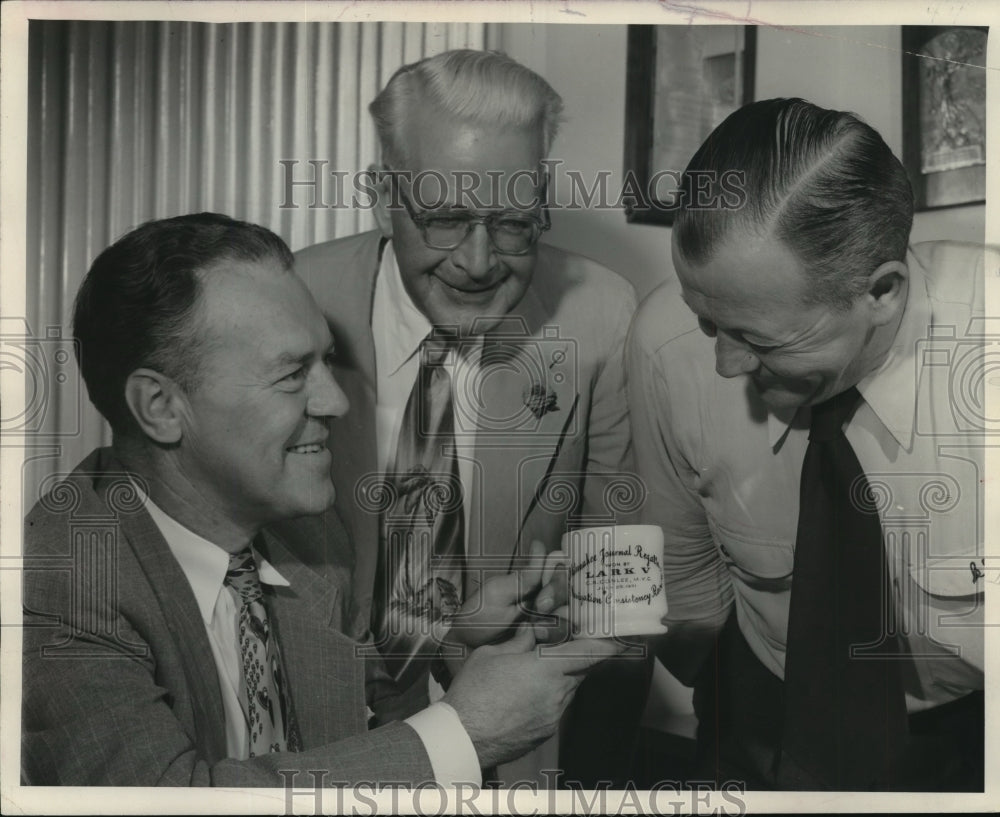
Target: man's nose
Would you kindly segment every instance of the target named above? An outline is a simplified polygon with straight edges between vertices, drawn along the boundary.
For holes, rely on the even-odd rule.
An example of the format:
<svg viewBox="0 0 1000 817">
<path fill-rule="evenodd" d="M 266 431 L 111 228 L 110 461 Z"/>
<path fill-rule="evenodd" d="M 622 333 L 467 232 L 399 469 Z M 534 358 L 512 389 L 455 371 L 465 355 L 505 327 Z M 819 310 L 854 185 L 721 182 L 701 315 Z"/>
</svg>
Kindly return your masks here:
<svg viewBox="0 0 1000 817">
<path fill-rule="evenodd" d="M 461 244 L 452 251 L 452 263 L 466 274 L 471 280 L 481 280 L 487 278 L 497 263 L 496 255 L 487 231 L 485 224 L 480 223 L 474 225 Z"/>
<path fill-rule="evenodd" d="M 716 337 L 715 351 L 716 355 L 716 370 L 719 375 L 728 378 L 755 371 L 760 367 L 760 360 L 742 343 L 720 331 Z"/>
<path fill-rule="evenodd" d="M 349 408 L 349 400 L 329 370 L 324 366 L 319 366 L 311 388 L 312 390 L 307 402 L 307 413 L 314 417 L 339 417 L 345 415 Z"/>
</svg>

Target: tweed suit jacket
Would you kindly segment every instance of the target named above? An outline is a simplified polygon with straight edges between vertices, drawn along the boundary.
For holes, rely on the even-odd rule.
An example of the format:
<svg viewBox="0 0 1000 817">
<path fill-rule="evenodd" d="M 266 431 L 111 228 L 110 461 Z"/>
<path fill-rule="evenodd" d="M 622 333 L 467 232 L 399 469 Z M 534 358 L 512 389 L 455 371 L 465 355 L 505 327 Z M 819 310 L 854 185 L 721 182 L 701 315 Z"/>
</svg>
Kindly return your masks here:
<svg viewBox="0 0 1000 817">
<path fill-rule="evenodd" d="M 500 325 L 486 333 L 483 344 L 479 417 L 458 417 L 455 423 L 474 432 L 475 447 L 457 450 L 459 456 L 473 459 L 473 486 L 465 501 L 471 504 L 467 548 L 467 583 L 484 581 L 491 572 L 507 572 L 512 556 L 526 551 L 532 539 L 540 539 L 550 551 L 556 549 L 570 517 L 594 524 L 630 521 L 642 494 L 632 473 L 631 440 L 625 395 L 623 344 L 636 303 L 633 287 L 617 274 L 585 258 L 540 243 L 534 276 L 523 298 Z M 352 617 L 362 633 L 368 625 L 376 575 L 379 508 L 365 493 L 378 469 L 375 420 L 377 374 L 371 322 L 374 293 L 384 239 L 375 231 L 308 247 L 296 254 L 296 272 L 305 280 L 329 322 L 336 346 L 335 376 L 351 402 L 347 415 L 333 424 L 330 447 L 334 452 L 333 478 L 338 495 L 333 510 L 347 524 L 355 545 Z M 541 389 L 549 403 L 534 416 L 528 405 L 532 387 Z"/>
<path fill-rule="evenodd" d="M 421 781 L 434 779 L 429 760 L 416 731 L 401 722 L 369 730 L 365 691 L 377 711 L 383 702 L 391 716 L 391 685 L 377 663 L 357 657 L 356 643 L 343 633 L 349 570 L 343 565 L 298 559 L 277 536 L 267 532 L 257 539 L 266 557 L 289 582 L 289 587 L 266 587 L 272 625 L 278 635 L 293 705 L 305 747 L 302 753 L 277 753 L 242 761 L 226 758 L 225 720 L 217 672 L 204 624 L 191 588 L 160 532 L 139 501 L 125 471 L 107 449 L 99 449 L 41 499 L 27 517 L 25 533 L 22 774 L 25 784 L 64 785 L 284 786 L 281 770 L 299 771 L 295 786 L 319 785 L 309 770 L 324 770 L 322 785 L 381 780 Z M 326 538 L 339 538 L 328 516 Z"/>
</svg>

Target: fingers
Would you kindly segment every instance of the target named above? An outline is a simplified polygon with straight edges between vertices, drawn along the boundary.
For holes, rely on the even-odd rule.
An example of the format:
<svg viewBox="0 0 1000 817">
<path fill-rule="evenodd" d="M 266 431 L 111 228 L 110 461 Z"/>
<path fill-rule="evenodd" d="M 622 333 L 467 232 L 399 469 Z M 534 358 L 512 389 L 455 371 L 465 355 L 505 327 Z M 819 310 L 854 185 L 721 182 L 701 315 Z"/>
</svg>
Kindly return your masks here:
<svg viewBox="0 0 1000 817">
<path fill-rule="evenodd" d="M 481 648 L 490 651 L 495 654 L 507 654 L 526 653 L 533 649 L 535 645 L 535 641 L 533 629 L 529 623 L 524 622 L 518 625 L 513 637 L 501 643 L 487 647 Z"/>
<path fill-rule="evenodd" d="M 528 559 L 529 565 L 519 571 L 521 578 L 521 592 L 523 596 L 535 591 L 541 583 L 547 551 L 543 542 L 533 539 L 529 548 Z"/>
<path fill-rule="evenodd" d="M 613 639 L 577 639 L 546 648 L 540 658 L 552 661 L 554 666 L 558 666 L 559 670 L 565 674 L 574 674 L 584 672 L 593 666 L 607 659 L 623 652 L 628 646 Z"/>
<path fill-rule="evenodd" d="M 488 606 L 499 605 L 512 605 L 518 600 L 521 583 L 516 572 L 508 574 L 496 575 L 489 578 L 484 585 L 482 591 L 486 595 Z"/>
<path fill-rule="evenodd" d="M 567 603 L 569 598 L 568 577 L 568 570 L 557 568 L 553 572 L 548 581 L 539 592 L 535 602 L 535 608 L 538 612 L 547 613 Z"/>
<path fill-rule="evenodd" d="M 569 609 L 567 605 L 562 605 L 550 614 L 533 617 L 533 623 L 536 641 L 540 643 L 562 643 L 570 637 Z"/>
</svg>

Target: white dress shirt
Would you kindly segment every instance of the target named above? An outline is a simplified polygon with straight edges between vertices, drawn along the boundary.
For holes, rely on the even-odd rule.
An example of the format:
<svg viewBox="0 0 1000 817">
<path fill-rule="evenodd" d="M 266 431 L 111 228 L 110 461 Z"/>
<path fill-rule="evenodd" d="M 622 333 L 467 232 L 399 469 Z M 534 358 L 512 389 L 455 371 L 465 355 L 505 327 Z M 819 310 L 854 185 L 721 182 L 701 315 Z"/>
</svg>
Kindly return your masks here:
<svg viewBox="0 0 1000 817">
<path fill-rule="evenodd" d="M 224 581 L 229 565 L 229 553 L 185 527 L 168 515 L 147 497 L 145 506 L 189 582 L 203 619 L 218 673 L 226 724 L 227 756 L 246 760 L 249 756 L 247 718 L 240 701 L 240 687 L 244 680 L 238 641 L 238 626 L 239 608 L 233 594 L 226 589 Z M 255 560 L 261 584 L 284 586 L 289 584 L 275 568 L 254 551 Z"/>
<path fill-rule="evenodd" d="M 983 686 L 983 576 L 971 567 L 983 565 L 983 453 L 987 438 L 976 430 L 975 375 L 982 367 L 983 261 L 993 275 L 1000 266 L 997 255 L 969 245 L 934 242 L 915 246 L 909 260 L 910 280 L 906 308 L 892 348 L 882 366 L 857 384 L 863 400 L 846 427 L 846 435 L 871 484 L 881 520 L 902 646 L 911 659 L 904 665 L 904 683 L 910 712 L 948 702 Z M 719 629 L 735 605 L 741 631 L 758 659 L 779 678 L 783 678 L 789 603 L 799 507 L 800 472 L 808 443 L 810 410 L 769 411 L 744 377 L 726 379 L 715 373 L 714 341 L 703 334 L 675 291 L 661 290 L 648 297 L 636 317 L 629 342 L 628 375 L 630 408 L 638 469 L 649 491 L 642 521 L 662 526 L 665 534 L 664 576 L 671 619 Z"/>
<path fill-rule="evenodd" d="M 376 397 L 376 436 L 379 469 L 383 471 L 391 470 L 405 407 L 419 372 L 419 346 L 434 326 L 413 302 L 403 284 L 390 240 L 384 247 L 374 292 L 372 322 L 377 374 Z M 474 393 L 478 354 L 482 344 L 482 336 L 463 342 L 461 356 L 450 348 L 444 363 L 450 374 L 455 416 L 455 441 L 458 457 L 459 477 L 465 496 L 471 496 L 475 434 L 475 410 L 468 396 Z M 470 502 L 465 502 L 463 507 L 465 518 L 465 531 L 469 530 Z"/>
<path fill-rule="evenodd" d="M 227 756 L 243 760 L 250 757 L 246 715 L 240 702 L 239 692 L 243 677 L 237 636 L 239 611 L 234 595 L 227 591 L 224 582 L 229 563 L 228 552 L 177 522 L 146 496 L 145 506 L 189 582 L 203 619 L 218 673 L 226 725 Z M 481 773 L 475 749 L 456 711 L 442 700 L 405 720 L 417 733 L 427 751 L 436 781 L 445 787 L 459 782 L 481 784 Z M 289 582 L 269 563 L 254 551 L 261 584 L 289 586 Z"/>
</svg>

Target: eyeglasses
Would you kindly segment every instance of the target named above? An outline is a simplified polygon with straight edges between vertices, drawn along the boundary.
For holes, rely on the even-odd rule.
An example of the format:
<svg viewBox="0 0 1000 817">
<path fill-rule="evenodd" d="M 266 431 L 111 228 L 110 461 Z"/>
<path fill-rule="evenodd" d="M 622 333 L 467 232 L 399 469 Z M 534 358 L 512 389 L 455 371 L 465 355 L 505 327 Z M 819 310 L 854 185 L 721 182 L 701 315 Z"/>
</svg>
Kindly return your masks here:
<svg viewBox="0 0 1000 817">
<path fill-rule="evenodd" d="M 420 230 L 425 243 L 430 248 L 441 250 L 454 250 L 461 244 L 477 224 L 485 224 L 492 247 L 499 253 L 509 255 L 524 255 L 528 253 L 544 231 L 550 229 L 551 225 L 547 208 L 543 207 L 540 216 L 505 210 L 479 215 L 463 208 L 442 208 L 418 213 L 402 190 L 397 188 L 401 199 L 411 219 Z"/>
</svg>

